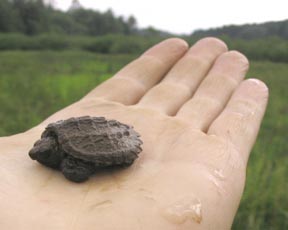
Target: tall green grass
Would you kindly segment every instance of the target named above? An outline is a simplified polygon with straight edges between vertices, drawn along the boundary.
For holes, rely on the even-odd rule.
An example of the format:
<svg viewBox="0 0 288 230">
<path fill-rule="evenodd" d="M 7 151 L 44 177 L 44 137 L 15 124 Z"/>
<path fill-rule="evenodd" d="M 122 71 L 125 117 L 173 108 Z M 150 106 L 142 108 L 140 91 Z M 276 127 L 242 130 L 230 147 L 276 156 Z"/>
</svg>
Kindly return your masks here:
<svg viewBox="0 0 288 230">
<path fill-rule="evenodd" d="M 52 51 L 32 52 L 9 51 L 5 52 L 0 52 L 0 119 L 1 123 L 0 128 L 0 136 L 12 134 L 23 131 L 35 125 L 51 114 L 79 99 L 101 82 L 110 76 L 131 59 L 131 56 L 123 55 L 98 55 L 83 51 L 72 51 L 58 52 Z"/>
<path fill-rule="evenodd" d="M 144 51 L 153 45 L 161 41 L 165 38 L 172 37 L 167 35 L 159 35 L 147 33 L 148 34 L 136 35 L 110 34 L 98 36 L 74 36 L 55 34 L 44 34 L 33 36 L 28 36 L 23 34 L 7 33 L 0 33 L 0 51 L 11 50 L 24 50 L 28 51 L 37 50 L 52 50 L 57 51 L 76 50 L 80 50 L 106 54 L 128 54 L 138 53 Z M 248 40 L 242 39 L 231 38 L 228 36 L 223 35 L 219 37 L 228 45 L 230 49 L 235 49 L 240 51 L 246 55 L 250 59 L 261 61 L 267 60 L 277 62 L 288 62 L 288 40 L 280 37 L 271 37 Z M 202 37 L 196 36 L 183 36 L 181 37 L 191 44 L 193 44 Z"/>
<path fill-rule="evenodd" d="M 8 51 L 0 53 L 0 136 L 21 132 L 33 126 L 54 112 L 79 99 L 98 84 L 109 77 L 124 65 L 134 58 L 130 55 L 102 55 L 79 51 L 69 51 L 57 52 L 53 51 L 33 52 Z M 288 175 L 288 144 L 287 140 L 288 118 L 288 93 L 287 89 L 288 81 L 288 65 L 284 63 L 260 62 L 252 62 L 248 76 L 259 78 L 266 82 L 270 89 L 270 100 L 258 140 L 252 152 L 247 171 L 247 183 L 238 213 L 235 219 L 233 227 L 234 230 L 263 230 L 288 229 L 288 185 L 287 181 Z"/>
</svg>

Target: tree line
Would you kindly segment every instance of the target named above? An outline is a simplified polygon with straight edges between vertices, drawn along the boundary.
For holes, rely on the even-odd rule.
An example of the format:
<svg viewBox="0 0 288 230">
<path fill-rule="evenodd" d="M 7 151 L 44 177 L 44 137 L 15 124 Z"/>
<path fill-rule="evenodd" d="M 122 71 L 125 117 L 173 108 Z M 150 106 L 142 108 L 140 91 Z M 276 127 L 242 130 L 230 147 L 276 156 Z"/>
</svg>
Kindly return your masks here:
<svg viewBox="0 0 288 230">
<path fill-rule="evenodd" d="M 130 53 L 138 54 L 159 41 L 175 35 L 150 27 L 150 28 L 141 29 L 137 28 L 137 20 L 132 16 L 126 18 L 116 15 L 110 10 L 103 12 L 82 8 L 65 12 L 57 10 L 46 4 L 41 0 L 0 0 L 0 50 L 60 50 L 75 49 L 108 54 Z M 202 37 L 209 36 L 214 36 L 223 39 L 228 45 L 230 49 L 236 49 L 242 52 L 251 59 L 258 60 L 267 60 L 279 62 L 288 62 L 288 20 L 283 21 L 244 25 L 242 26 L 226 26 L 219 28 L 207 30 L 199 30 L 189 35 L 178 36 L 192 44 Z"/>
<path fill-rule="evenodd" d="M 157 36 L 163 37 L 173 35 L 163 31 L 151 27 L 143 29 L 137 28 L 137 20 L 133 15 L 126 18 L 122 16 L 116 16 L 111 9 L 104 12 L 83 8 L 72 10 L 65 12 L 55 9 L 49 5 L 44 3 L 44 0 L 0 0 L 0 33 L 19 33 L 27 35 L 52 34 L 75 35 L 98 36 L 109 34 L 137 35 L 142 36 Z M 233 25 L 226 26 L 205 30 L 197 30 L 192 33 L 191 37 L 200 38 L 206 36 L 228 36 L 234 38 L 248 40 L 259 39 L 274 36 L 288 40 L 288 19 L 283 21 L 262 23 L 258 24 L 247 24 L 239 26 Z"/>
<path fill-rule="evenodd" d="M 273 36 L 276 36 L 280 38 L 287 39 L 288 39 L 288 20 L 282 20 L 284 21 L 270 22 L 255 24 L 233 25 L 224 26 L 219 28 L 215 28 L 206 30 L 199 30 L 195 31 L 192 35 L 196 37 L 211 36 L 224 36 L 222 35 L 228 36 L 231 38 L 233 38 L 249 40 L 265 38 Z"/>
<path fill-rule="evenodd" d="M 97 36 L 111 33 L 116 34 L 132 34 L 136 29 L 136 19 L 132 16 L 125 18 L 121 16 L 115 16 L 112 10 L 108 10 L 105 12 L 101 12 L 82 8 L 65 12 L 53 8 L 49 5 L 45 4 L 43 0 L 0 0 L 0 33 L 20 33 L 28 35 L 36 35 L 46 33 L 60 34 Z"/>
</svg>

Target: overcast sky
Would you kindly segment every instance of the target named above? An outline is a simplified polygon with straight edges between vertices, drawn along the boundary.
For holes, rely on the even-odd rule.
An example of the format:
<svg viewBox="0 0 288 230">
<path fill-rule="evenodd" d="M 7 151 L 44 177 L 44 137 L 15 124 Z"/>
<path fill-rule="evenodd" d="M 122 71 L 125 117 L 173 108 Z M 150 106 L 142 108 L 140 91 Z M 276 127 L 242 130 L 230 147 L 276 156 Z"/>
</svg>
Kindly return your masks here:
<svg viewBox="0 0 288 230">
<path fill-rule="evenodd" d="M 111 8 L 116 15 L 120 15 L 127 16 L 132 15 L 136 17 L 139 28 L 150 26 L 160 29 L 176 33 L 190 33 L 196 29 L 203 29 L 225 25 L 273 21 L 288 19 L 288 0 L 209 0 L 143 0 L 139 1 L 135 0 L 78 0 L 85 8 L 92 8 L 97 10 L 104 11 Z M 57 8 L 64 10 L 68 9 L 72 1 L 73 0 L 51 0 L 55 2 Z"/>
</svg>

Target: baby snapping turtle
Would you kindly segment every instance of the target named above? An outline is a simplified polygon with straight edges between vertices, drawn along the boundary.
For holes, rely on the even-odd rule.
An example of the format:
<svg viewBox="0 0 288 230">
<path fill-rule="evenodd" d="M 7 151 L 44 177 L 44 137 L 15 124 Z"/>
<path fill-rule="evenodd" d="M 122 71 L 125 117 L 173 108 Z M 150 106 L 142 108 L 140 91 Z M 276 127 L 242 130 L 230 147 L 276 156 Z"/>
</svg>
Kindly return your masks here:
<svg viewBox="0 0 288 230">
<path fill-rule="evenodd" d="M 66 178 L 75 182 L 81 182 L 86 180 L 94 173 L 96 169 L 111 166 L 128 166 L 132 164 L 142 150 L 140 146 L 143 142 L 139 138 L 140 136 L 132 127 L 114 120 L 107 120 L 103 117 L 97 117 L 83 116 L 85 117 L 72 118 L 49 124 L 41 135 L 41 139 L 37 141 L 29 152 L 29 156 L 33 159 L 51 168 L 60 169 Z"/>
</svg>

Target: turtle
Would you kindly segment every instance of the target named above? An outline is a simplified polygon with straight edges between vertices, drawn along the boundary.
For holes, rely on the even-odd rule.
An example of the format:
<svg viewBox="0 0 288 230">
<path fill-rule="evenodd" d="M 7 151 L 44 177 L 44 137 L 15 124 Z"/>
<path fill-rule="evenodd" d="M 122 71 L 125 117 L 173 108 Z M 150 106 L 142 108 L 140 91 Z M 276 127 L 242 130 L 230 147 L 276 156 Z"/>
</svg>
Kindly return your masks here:
<svg viewBox="0 0 288 230">
<path fill-rule="evenodd" d="M 141 145 L 143 144 L 139 134 L 135 131 L 133 127 L 115 120 L 108 120 L 102 117 L 81 116 L 83 117 L 72 117 L 66 120 L 60 120 L 56 122 L 48 124 L 38 141 L 36 141 L 33 147 L 29 152 L 29 156 L 40 163 L 51 168 L 61 170 L 65 177 L 69 180 L 76 182 L 82 182 L 88 179 L 98 169 L 116 166 L 130 166 L 138 156 L 142 150 Z"/>
</svg>

